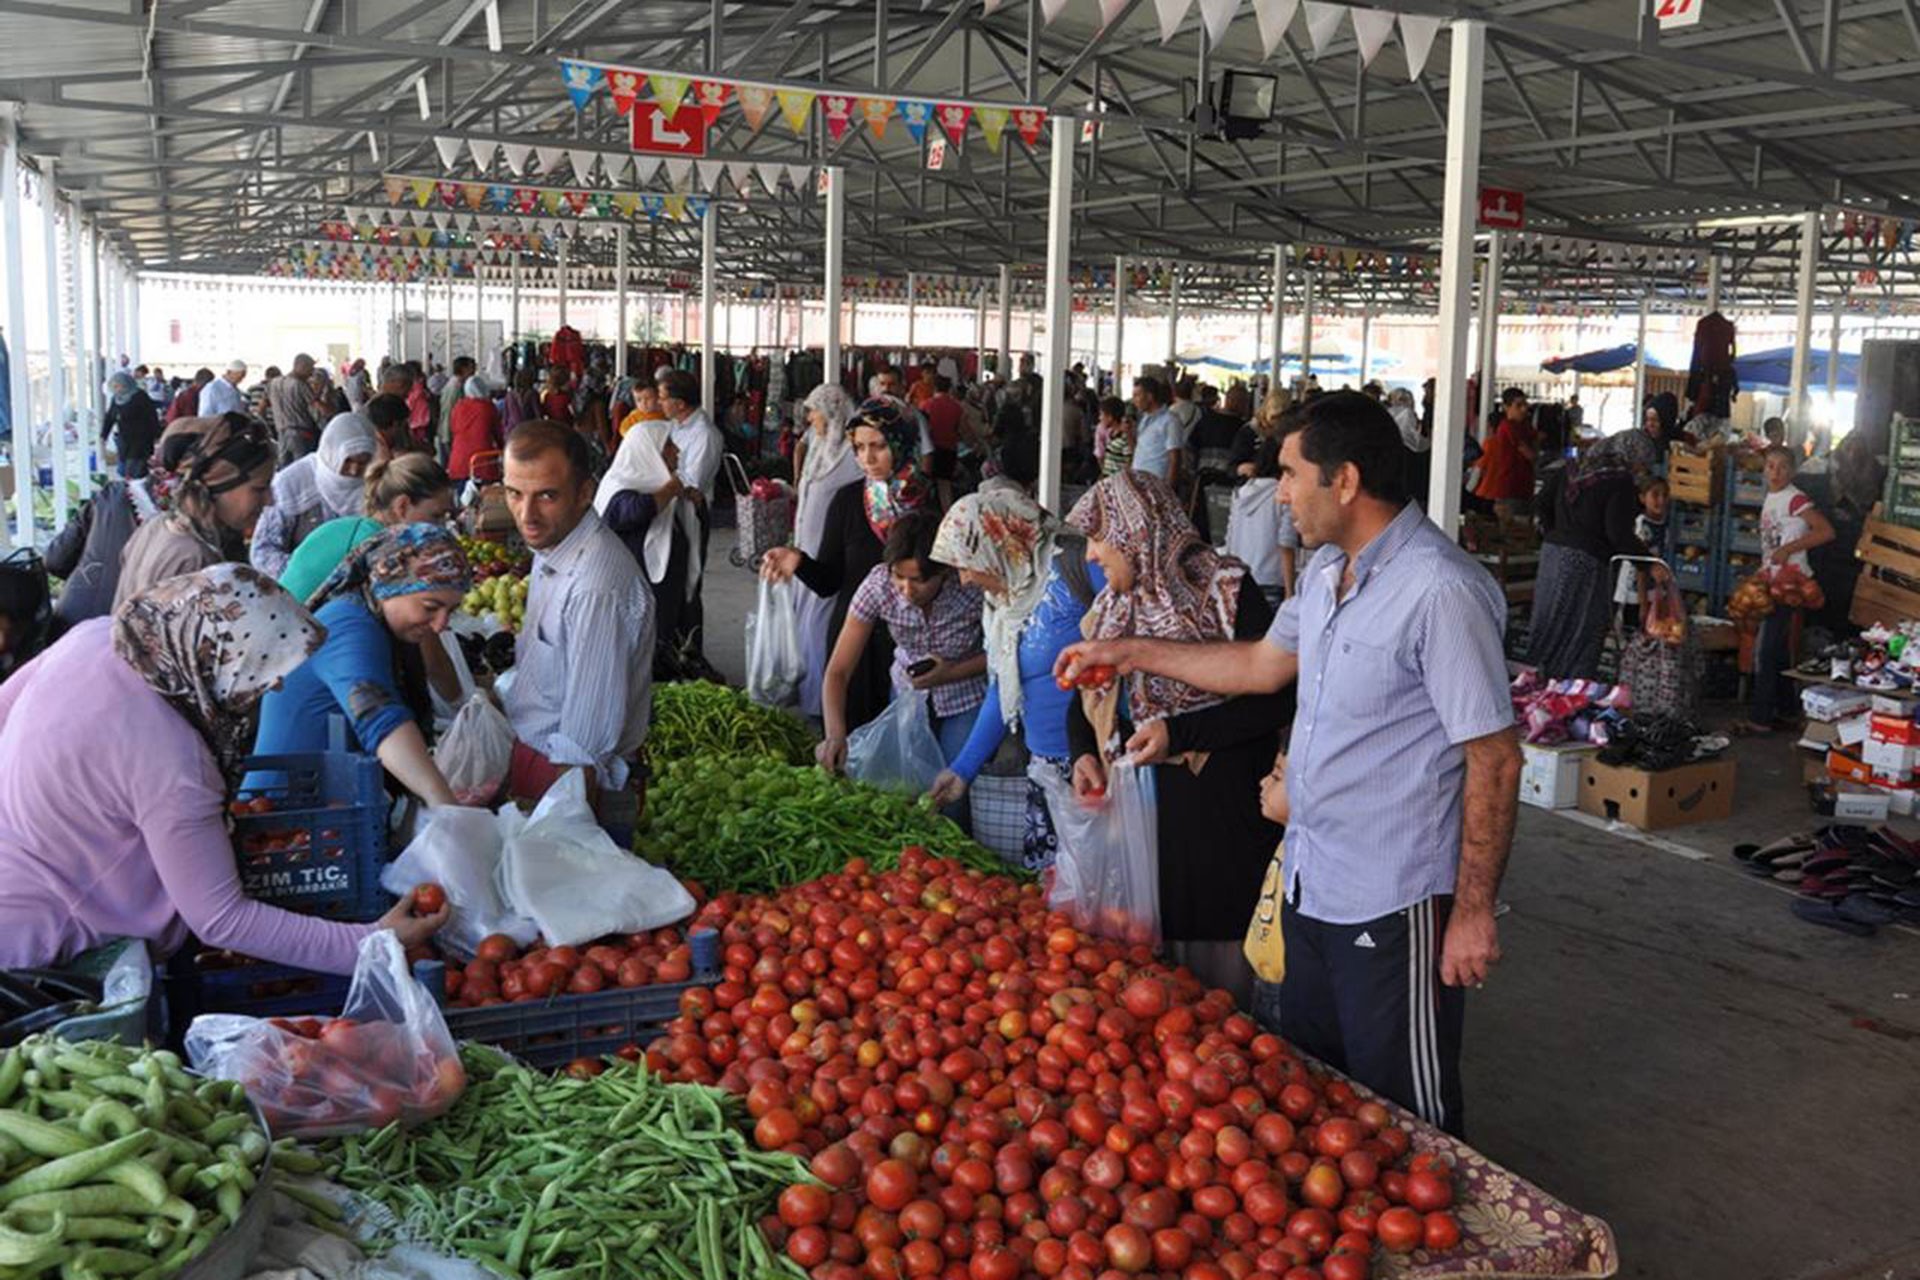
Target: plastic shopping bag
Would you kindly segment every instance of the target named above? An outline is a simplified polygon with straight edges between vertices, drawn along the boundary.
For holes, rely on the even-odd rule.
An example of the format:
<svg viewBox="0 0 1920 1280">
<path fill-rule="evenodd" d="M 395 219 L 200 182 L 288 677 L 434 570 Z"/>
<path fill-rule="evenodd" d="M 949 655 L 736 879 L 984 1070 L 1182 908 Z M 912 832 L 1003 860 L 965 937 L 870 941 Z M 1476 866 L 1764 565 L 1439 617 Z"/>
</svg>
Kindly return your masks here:
<svg viewBox="0 0 1920 1280">
<path fill-rule="evenodd" d="M 790 580 L 774 584 L 762 578 L 755 610 L 746 620 L 747 692 L 754 701 L 770 706 L 796 705 L 805 667 L 798 629 L 795 591 L 805 589 Z"/>
<path fill-rule="evenodd" d="M 1664 644 L 1677 645 L 1684 643 L 1688 634 L 1688 614 L 1677 583 L 1670 576 L 1663 582 L 1655 582 L 1649 574 L 1642 596 L 1643 634 Z"/>
<path fill-rule="evenodd" d="M 467 1084 L 454 1042 L 437 1002 L 413 976 L 398 938 L 391 930 L 379 930 L 363 938 L 343 1014 L 336 1019 L 258 1019 L 231 1014 L 195 1017 L 184 1040 L 192 1067 L 213 1078 L 238 1081 L 265 1116 L 273 1136 L 310 1138 L 374 1131 L 396 1121 L 408 1126 L 442 1115 L 458 1098 Z"/>
<path fill-rule="evenodd" d="M 433 761 L 446 778 L 459 804 L 485 806 L 498 795 L 508 776 L 515 737 L 509 720 L 485 693 L 474 692 L 461 707 L 433 750 Z"/>
<path fill-rule="evenodd" d="M 1099 805 L 1089 805 L 1074 795 L 1071 785 L 1050 769 L 1039 774 L 1059 844 L 1048 907 L 1067 912 L 1079 930 L 1132 943 L 1156 945 L 1160 939 L 1158 900 L 1157 811 L 1151 766 L 1141 767 L 1124 760 L 1108 766 L 1106 795 Z"/>
<path fill-rule="evenodd" d="M 1276 849 L 1269 863 L 1243 943 L 1243 952 L 1258 980 L 1276 984 L 1284 979 L 1286 968 L 1281 909 L 1284 893 L 1283 846 Z"/>
<path fill-rule="evenodd" d="M 524 947 L 538 936 L 537 924 L 509 907 L 498 882 L 505 840 L 525 825 L 525 819 L 510 806 L 496 814 L 485 809 L 443 806 L 427 811 L 419 831 L 398 857 L 381 871 L 380 883 L 389 892 L 401 897 L 423 883 L 436 883 L 445 890 L 453 916 L 436 940 L 460 958 L 471 957 L 482 939 L 493 933 L 508 934 Z"/>
<path fill-rule="evenodd" d="M 501 883 L 508 906 L 532 919 L 550 946 L 579 945 L 609 934 L 639 932 L 670 924 L 692 914 L 696 903 L 674 874 L 619 848 L 599 825 L 587 801 L 583 771 L 571 768 L 550 788 L 523 827 L 506 839 L 501 871 Z"/>
<path fill-rule="evenodd" d="M 918 796 L 926 791 L 947 764 L 932 727 L 925 696 L 915 691 L 898 694 L 884 712 L 852 734 L 847 741 L 846 772 L 852 779 Z"/>
</svg>

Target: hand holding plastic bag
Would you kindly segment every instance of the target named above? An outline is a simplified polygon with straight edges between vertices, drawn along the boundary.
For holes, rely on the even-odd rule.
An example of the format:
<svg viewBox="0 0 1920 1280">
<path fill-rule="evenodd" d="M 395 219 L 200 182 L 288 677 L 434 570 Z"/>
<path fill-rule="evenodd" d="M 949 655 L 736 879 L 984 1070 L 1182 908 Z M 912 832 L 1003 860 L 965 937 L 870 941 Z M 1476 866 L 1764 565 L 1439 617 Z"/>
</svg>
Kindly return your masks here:
<svg viewBox="0 0 1920 1280">
<path fill-rule="evenodd" d="M 366 1132 L 396 1121 L 409 1126 L 442 1114 L 460 1097 L 467 1079 L 438 1003 L 412 976 L 402 947 L 392 930 L 379 930 L 363 939 L 342 1017 L 320 1024 L 318 1020 L 258 1019 L 234 1015 L 208 1015 L 194 1018 L 184 1044 L 192 1066 L 213 1078 L 239 1081 L 265 1116 L 274 1137 L 318 1137 Z"/>
<path fill-rule="evenodd" d="M 795 592 L 804 588 L 787 579 L 774 584 L 763 577 L 759 582 L 757 608 L 746 620 L 745 635 L 748 660 L 746 686 L 750 698 L 769 707 L 795 705 L 806 667 L 798 630 Z"/>
<path fill-rule="evenodd" d="M 443 806 L 428 810 L 419 831 L 398 858 L 381 870 L 380 883 L 387 891 L 402 897 L 421 884 L 434 883 L 443 887 L 453 914 L 450 922 L 437 936 L 437 940 L 462 958 L 471 957 L 482 939 L 493 933 L 507 934 L 524 946 L 538 936 L 538 925 L 509 906 L 499 886 L 499 871 L 506 840 L 525 826 L 525 819 L 509 805 L 497 814 L 484 809 Z"/>
<path fill-rule="evenodd" d="M 917 693 L 899 693 L 880 715 L 853 733 L 846 742 L 845 773 L 855 780 L 917 796 L 928 790 L 947 765 L 939 743 L 933 731 L 925 697 Z"/>
<path fill-rule="evenodd" d="M 1059 844 L 1048 901 L 1050 908 L 1066 911 L 1080 930 L 1132 943 L 1157 944 L 1160 939 L 1158 902 L 1157 810 L 1151 766 L 1139 767 L 1124 759 L 1108 766 L 1105 801 L 1092 807 L 1075 796 L 1069 783 L 1050 770 L 1038 772 Z"/>
<path fill-rule="evenodd" d="M 433 758 L 461 805 L 486 806 L 498 795 L 508 775 L 515 737 L 509 720 L 485 693 L 476 691 L 465 701 L 434 748 Z"/>
</svg>

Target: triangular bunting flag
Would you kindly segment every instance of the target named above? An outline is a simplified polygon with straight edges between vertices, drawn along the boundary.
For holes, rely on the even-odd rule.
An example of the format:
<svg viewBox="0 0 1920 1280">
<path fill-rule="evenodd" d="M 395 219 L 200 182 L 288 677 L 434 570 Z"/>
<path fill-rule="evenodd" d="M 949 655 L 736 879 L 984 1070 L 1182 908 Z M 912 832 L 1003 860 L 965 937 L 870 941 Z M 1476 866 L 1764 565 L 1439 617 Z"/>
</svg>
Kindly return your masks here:
<svg viewBox="0 0 1920 1280">
<path fill-rule="evenodd" d="M 782 171 L 782 165 L 776 162 L 763 162 L 758 165 L 758 173 L 761 181 L 768 193 L 778 195 Z"/>
<path fill-rule="evenodd" d="M 599 68 L 576 62 L 562 60 L 561 66 L 565 88 L 577 110 L 583 110 L 603 80 L 603 74 Z"/>
<path fill-rule="evenodd" d="M 640 204 L 651 220 L 661 217 L 664 208 L 664 199 L 661 195 L 643 194 L 640 198 Z"/>
<path fill-rule="evenodd" d="M 539 201 L 549 214 L 559 214 L 563 208 L 564 200 L 563 193 L 555 188 L 539 193 Z"/>
<path fill-rule="evenodd" d="M 442 161 L 443 168 L 450 170 L 456 166 L 462 146 L 462 140 L 456 137 L 436 136 L 433 140 L 436 149 Z"/>
<path fill-rule="evenodd" d="M 534 153 L 539 162 L 542 177 L 548 179 L 554 177 L 565 159 L 565 149 L 557 147 L 535 146 Z"/>
<path fill-rule="evenodd" d="M 697 164 L 701 189 L 710 193 L 718 193 L 725 169 L 724 163 L 719 161 L 699 160 Z"/>
<path fill-rule="evenodd" d="M 1299 0 L 1252 0 L 1265 57 L 1271 57 L 1297 12 Z"/>
<path fill-rule="evenodd" d="M 859 99 L 859 108 L 867 124 L 872 131 L 876 140 L 883 140 L 887 126 L 895 111 L 896 101 L 890 98 L 868 97 Z"/>
<path fill-rule="evenodd" d="M 640 198 L 636 193 L 624 192 L 613 195 L 613 206 L 621 217 L 631 219 L 640 206 Z"/>
<path fill-rule="evenodd" d="M 683 221 L 686 202 L 686 197 L 681 195 L 668 195 L 663 198 L 663 208 L 667 217 L 674 221 Z"/>
<path fill-rule="evenodd" d="M 524 176 L 526 161 L 532 148 L 527 144 L 502 142 L 500 146 L 501 153 L 511 174 L 517 178 Z"/>
<path fill-rule="evenodd" d="M 830 140 L 837 143 L 843 138 L 851 123 L 853 110 L 853 100 L 846 95 L 830 95 L 821 97 L 822 110 Z"/>
<path fill-rule="evenodd" d="M 1390 11 L 1362 8 L 1355 8 L 1350 12 L 1362 66 L 1370 65 L 1392 31 L 1396 15 Z"/>
<path fill-rule="evenodd" d="M 1213 45 L 1218 48 L 1239 4 L 1239 0 L 1199 0 L 1203 25 Z"/>
<path fill-rule="evenodd" d="M 685 209 L 696 220 L 703 220 L 708 212 L 709 204 L 709 198 L 696 195 L 691 195 L 686 198 Z"/>
<path fill-rule="evenodd" d="M 587 209 L 590 199 L 590 193 L 584 190 L 570 189 L 564 193 L 564 200 L 575 216 L 581 215 Z"/>
<path fill-rule="evenodd" d="M 1043 22 L 1049 24 L 1057 18 L 1059 14 L 1065 7 L 1067 0 L 1041 0 Z"/>
<path fill-rule="evenodd" d="M 989 15 L 996 11 L 1004 0 L 983 0 L 983 13 Z"/>
<path fill-rule="evenodd" d="M 803 192 L 807 190 L 808 182 L 812 172 L 811 166 L 800 164 L 787 164 L 785 168 L 789 181 L 797 192 Z"/>
<path fill-rule="evenodd" d="M 941 126 L 954 146 L 958 148 L 962 145 L 968 123 L 973 113 L 974 108 L 966 104 L 954 103 L 939 103 L 934 110 Z"/>
<path fill-rule="evenodd" d="M 512 197 L 510 188 L 497 184 L 487 188 L 485 203 L 487 208 L 497 212 L 505 212 L 510 206 Z"/>
<path fill-rule="evenodd" d="M 1100 0 L 1100 7 L 1102 18 L 1101 24 L 1103 28 L 1112 24 L 1115 20 L 1127 7 L 1128 0 Z"/>
<path fill-rule="evenodd" d="M 424 209 L 432 199 L 435 184 L 429 179 L 413 179 L 410 183 L 411 192 L 418 207 Z"/>
<path fill-rule="evenodd" d="M 663 161 L 668 174 L 670 186 L 677 191 L 685 189 L 693 171 L 693 160 L 683 157 L 666 157 Z"/>
<path fill-rule="evenodd" d="M 486 185 L 479 183 L 464 183 L 462 187 L 462 199 L 468 208 L 476 210 L 481 208 L 484 204 L 487 192 Z"/>
<path fill-rule="evenodd" d="M 610 96 L 617 112 L 622 115 L 630 114 L 635 99 L 646 81 L 645 75 L 637 72 L 616 70 L 606 73 Z"/>
<path fill-rule="evenodd" d="M 583 184 L 591 181 L 595 164 L 598 158 L 596 153 L 580 149 L 574 149 L 569 152 L 569 160 L 575 180 Z"/>
<path fill-rule="evenodd" d="M 1017 108 L 1012 111 L 1013 124 L 1018 134 L 1029 148 L 1037 147 L 1046 119 L 1045 110 L 1038 108 Z"/>
<path fill-rule="evenodd" d="M 491 167 L 497 144 L 477 139 L 469 139 L 467 144 L 469 152 L 478 170 L 483 174 Z"/>
<path fill-rule="evenodd" d="M 651 181 L 661 166 L 661 157 L 650 155 L 639 155 L 632 158 L 633 180 L 636 185 L 644 185 Z"/>
<path fill-rule="evenodd" d="M 1184 19 L 1193 0 L 1154 0 L 1163 45 L 1169 41 Z"/>
<path fill-rule="evenodd" d="M 809 91 L 782 89 L 775 91 L 775 96 L 785 120 L 796 135 L 802 135 L 807 128 L 815 95 Z"/>
<path fill-rule="evenodd" d="M 596 215 L 602 218 L 611 218 L 614 214 L 615 206 L 611 193 L 602 191 L 592 193 L 591 200 Z"/>
<path fill-rule="evenodd" d="M 691 84 L 690 78 L 652 74 L 647 78 L 654 100 L 662 109 L 663 114 L 670 117 L 677 112 Z"/>
<path fill-rule="evenodd" d="M 537 189 L 529 187 L 520 187 L 515 190 L 515 201 L 521 213 L 531 213 L 538 204 L 540 199 L 540 194 Z"/>
<path fill-rule="evenodd" d="M 756 86 L 740 85 L 736 91 L 742 115 L 751 130 L 757 133 L 774 101 L 774 94 L 772 90 Z"/>
<path fill-rule="evenodd" d="M 401 177 L 389 176 L 385 178 L 385 190 L 387 198 L 390 204 L 397 204 L 403 199 L 407 188 L 407 180 Z"/>
<path fill-rule="evenodd" d="M 730 82 L 717 80 L 694 80 L 692 87 L 695 100 L 699 105 L 709 128 L 715 123 L 724 105 L 732 94 L 733 86 Z"/>
<path fill-rule="evenodd" d="M 1320 55 L 1336 35 L 1347 10 L 1344 5 L 1328 3 L 1323 0 L 1304 0 L 1305 15 L 1311 47 L 1316 58 Z"/>
<path fill-rule="evenodd" d="M 997 153 L 1002 134 L 1010 116 L 1009 108 L 980 106 L 975 108 L 974 115 L 981 128 L 990 150 Z"/>
<path fill-rule="evenodd" d="M 903 100 L 897 104 L 898 111 L 905 125 L 916 144 L 923 143 L 928 125 L 932 117 L 933 109 L 931 102 Z"/>
<path fill-rule="evenodd" d="M 753 194 L 752 186 L 754 174 L 753 164 L 741 160 L 729 165 L 727 170 L 728 176 L 738 194 L 744 198 L 751 198 Z"/>
<path fill-rule="evenodd" d="M 1410 81 L 1420 78 L 1438 32 L 1445 20 L 1435 15 L 1399 14 L 1401 42 L 1405 51 Z"/>
</svg>

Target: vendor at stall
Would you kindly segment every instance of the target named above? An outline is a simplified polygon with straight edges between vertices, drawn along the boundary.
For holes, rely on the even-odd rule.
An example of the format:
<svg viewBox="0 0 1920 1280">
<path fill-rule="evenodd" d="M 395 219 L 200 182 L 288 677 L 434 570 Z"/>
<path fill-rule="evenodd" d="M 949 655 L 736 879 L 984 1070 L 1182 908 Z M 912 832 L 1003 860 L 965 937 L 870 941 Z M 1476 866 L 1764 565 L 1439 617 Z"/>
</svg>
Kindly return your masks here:
<svg viewBox="0 0 1920 1280">
<path fill-rule="evenodd" d="M 319 648 L 323 631 L 279 586 L 243 565 L 222 565 L 170 579 L 122 604 L 111 618 L 88 619 L 0 688 L 0 969 L 59 964 L 114 937 L 137 937 L 172 951 L 192 933 L 208 946 L 234 950 L 263 960 L 337 974 L 352 972 L 359 941 L 374 928 L 392 928 L 406 946 L 424 942 L 446 921 L 447 911 L 415 919 L 406 900 L 373 925 L 343 924 L 295 914 L 246 898 L 238 879 L 224 814 L 251 737 L 251 713 L 262 696 Z"/>
<path fill-rule="evenodd" d="M 275 446 L 266 426 L 236 413 L 217 419 L 194 418 L 177 420 L 163 437 L 160 458 L 168 465 L 151 477 L 146 493 L 162 513 L 141 523 L 122 549 L 113 600 L 116 606 L 161 581 L 221 563 L 245 561 L 247 543 L 269 501 L 274 475 Z"/>
<path fill-rule="evenodd" d="M 355 747 L 376 754 L 388 772 L 429 806 L 456 803 L 451 789 L 433 761 L 421 725 L 431 719 L 430 701 L 423 682 L 406 678 L 398 661 L 400 645 L 435 645 L 471 584 L 471 568 L 454 535 L 441 525 L 418 523 L 390 529 L 353 551 L 309 598 L 308 605 L 327 633 L 317 652 L 263 699 L 255 754 L 275 755 L 328 749 L 330 717 L 341 714 L 348 721 Z"/>
<path fill-rule="evenodd" d="M 288 464 L 273 479 L 273 503 L 261 516 L 252 541 L 251 564 L 264 573 L 274 577 L 285 571 L 291 556 L 308 535 L 328 520 L 360 514 L 364 502 L 363 477 L 380 446 L 372 425 L 359 414 L 340 414 L 331 420 L 320 437 L 318 449 Z"/>
</svg>

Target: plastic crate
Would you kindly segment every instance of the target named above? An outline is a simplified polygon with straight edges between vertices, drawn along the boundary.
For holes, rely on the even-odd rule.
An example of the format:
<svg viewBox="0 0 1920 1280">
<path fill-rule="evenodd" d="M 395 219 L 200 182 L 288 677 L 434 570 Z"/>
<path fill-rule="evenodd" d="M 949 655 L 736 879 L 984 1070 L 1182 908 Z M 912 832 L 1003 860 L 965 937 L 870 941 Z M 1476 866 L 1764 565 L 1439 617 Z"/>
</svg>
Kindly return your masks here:
<svg viewBox="0 0 1920 1280">
<path fill-rule="evenodd" d="M 714 969 L 684 982 L 605 990 L 594 994 L 557 996 L 544 1000 L 470 1008 L 444 1008 L 444 1015 L 454 1038 L 495 1046 L 538 1068 L 559 1069 L 576 1058 L 609 1056 L 628 1044 L 645 1045 L 664 1033 L 665 1025 L 679 1015 L 681 994 L 690 988 L 713 985 L 721 975 Z M 423 973 L 430 990 L 444 990 Z"/>
<path fill-rule="evenodd" d="M 269 812 L 234 817 L 234 841 L 240 881 L 248 897 L 304 914 L 357 922 L 376 919 L 393 900 L 377 883 L 387 852 L 388 806 L 381 763 L 373 756 L 341 750 L 251 757 L 240 796 L 272 803 Z"/>
<path fill-rule="evenodd" d="M 200 1014 L 227 1013 L 258 1017 L 333 1016 L 343 1008 L 351 979 L 343 975 L 325 974 L 262 961 L 225 968 L 200 968 L 195 962 L 195 955 L 183 949 L 168 966 L 165 983 L 168 1020 L 176 1035 L 183 1033 L 192 1019 Z"/>
</svg>

